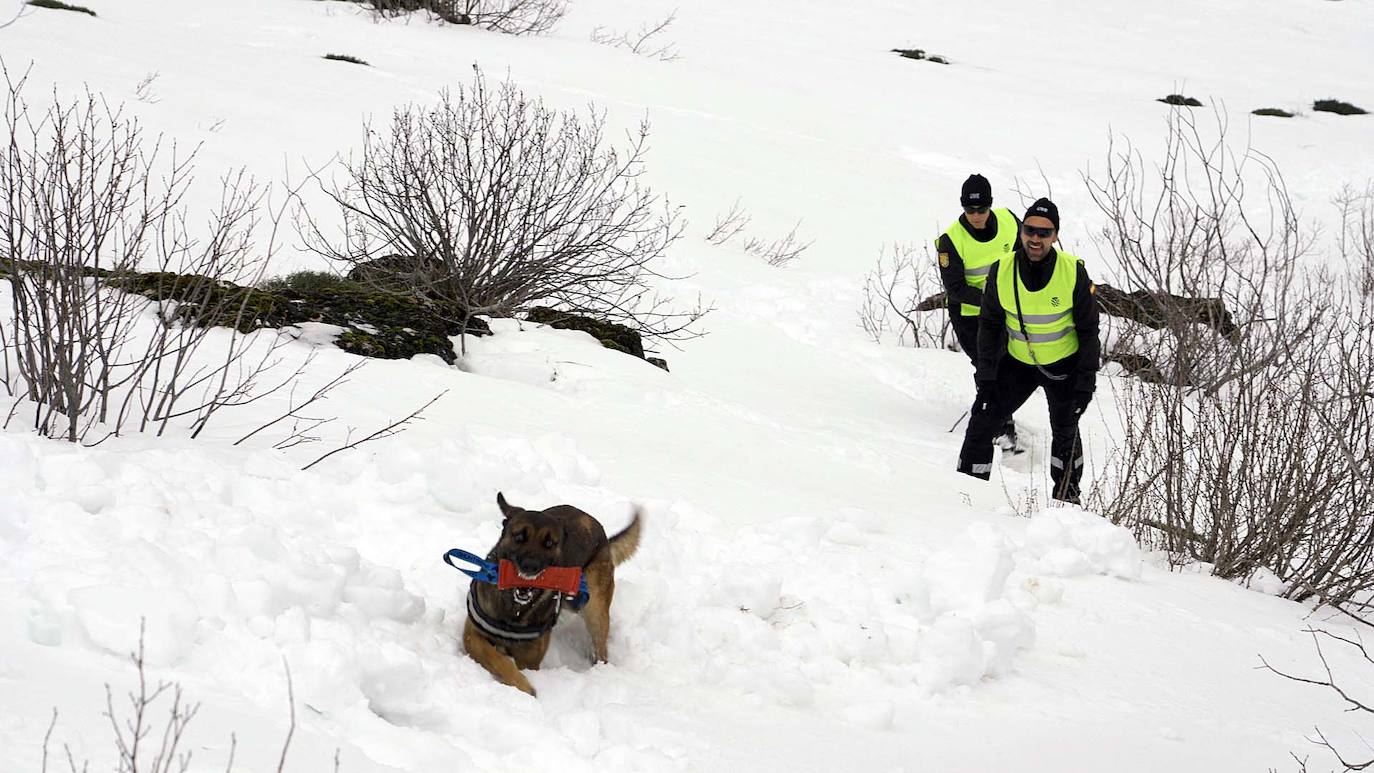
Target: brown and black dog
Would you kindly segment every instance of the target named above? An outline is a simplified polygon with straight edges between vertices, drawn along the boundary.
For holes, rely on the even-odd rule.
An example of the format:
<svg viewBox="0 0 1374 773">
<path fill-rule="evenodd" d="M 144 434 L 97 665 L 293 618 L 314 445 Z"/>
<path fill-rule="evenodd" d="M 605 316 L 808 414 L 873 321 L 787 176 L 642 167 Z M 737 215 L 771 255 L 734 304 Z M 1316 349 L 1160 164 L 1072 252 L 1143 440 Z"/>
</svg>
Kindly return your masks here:
<svg viewBox="0 0 1374 773">
<path fill-rule="evenodd" d="M 608 539 L 602 525 L 591 515 L 571 505 L 560 505 L 537 511 L 511 506 L 500 492 L 496 500 L 503 515 L 503 532 L 486 559 L 494 563 L 509 559 L 523 578 L 530 579 L 553 566 L 582 567 L 589 598 L 580 611 L 593 644 L 594 662 L 606 662 L 610 622 L 609 611 L 614 592 L 614 568 L 634 555 L 640 540 L 642 513 L 637 507 L 629 526 Z M 552 630 L 565 599 L 559 591 L 533 588 L 500 589 L 495 585 L 474 580 L 470 586 L 462 641 L 467 654 L 500 681 L 532 695 L 536 692 L 520 669 L 538 670 L 548 648 Z"/>
</svg>

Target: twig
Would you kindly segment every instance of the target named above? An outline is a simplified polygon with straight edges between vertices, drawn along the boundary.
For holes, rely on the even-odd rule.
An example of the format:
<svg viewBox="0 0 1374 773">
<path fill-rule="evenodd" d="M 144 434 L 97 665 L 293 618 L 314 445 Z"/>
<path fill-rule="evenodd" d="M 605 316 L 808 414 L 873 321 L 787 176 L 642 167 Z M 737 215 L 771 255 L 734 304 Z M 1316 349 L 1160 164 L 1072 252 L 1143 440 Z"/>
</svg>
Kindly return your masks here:
<svg viewBox="0 0 1374 773">
<path fill-rule="evenodd" d="M 352 449 L 372 440 L 396 434 L 396 428 L 405 425 L 417 417 L 430 406 L 446 394 L 450 390 L 445 390 L 405 417 L 384 427 L 357 441 L 347 443 L 319 457 L 301 469 L 307 470 L 333 455 L 342 451 Z"/>
<path fill-rule="evenodd" d="M 287 735 L 284 741 L 278 766 L 277 773 L 284 773 L 287 756 L 297 724 L 295 706 L 293 682 L 289 665 L 283 655 L 283 665 L 287 682 L 290 722 Z"/>
</svg>

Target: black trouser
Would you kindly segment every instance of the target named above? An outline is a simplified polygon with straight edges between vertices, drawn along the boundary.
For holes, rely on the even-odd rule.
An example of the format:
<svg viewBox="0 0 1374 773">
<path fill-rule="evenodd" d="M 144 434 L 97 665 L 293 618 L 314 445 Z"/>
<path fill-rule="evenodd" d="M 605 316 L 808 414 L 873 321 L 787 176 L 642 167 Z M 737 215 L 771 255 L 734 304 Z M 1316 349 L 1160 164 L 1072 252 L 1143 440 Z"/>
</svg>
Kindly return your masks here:
<svg viewBox="0 0 1374 773">
<path fill-rule="evenodd" d="M 968 356 L 976 371 L 977 365 L 977 344 L 979 324 L 979 316 L 962 316 L 957 309 L 950 309 L 950 322 L 957 340 L 964 352 Z M 1005 435 L 1012 438 L 1014 443 L 1016 432 L 1011 413 L 1008 413 L 1004 422 L 994 436 Z"/>
<path fill-rule="evenodd" d="M 1051 446 L 1050 475 L 1053 485 L 1052 495 L 1055 499 L 1077 502 L 1083 467 L 1083 454 L 1078 432 L 1078 417 L 1074 414 L 1075 380 L 1070 368 L 1053 368 L 1067 371 L 1067 377 L 1060 381 L 1050 379 L 1034 366 L 1022 363 L 1008 355 L 1003 357 L 999 366 L 992 399 L 987 409 L 981 409 L 977 403 L 973 406 L 960 456 L 958 471 L 986 480 L 990 478 L 993 456 L 992 441 L 1008 418 L 1030 397 L 1037 387 L 1043 387 L 1047 398 L 1052 436 Z"/>
<path fill-rule="evenodd" d="M 961 348 L 976 368 L 977 362 L 977 343 L 979 324 L 979 319 L 978 315 L 966 316 L 960 314 L 958 308 L 949 309 L 951 327 Z"/>
</svg>

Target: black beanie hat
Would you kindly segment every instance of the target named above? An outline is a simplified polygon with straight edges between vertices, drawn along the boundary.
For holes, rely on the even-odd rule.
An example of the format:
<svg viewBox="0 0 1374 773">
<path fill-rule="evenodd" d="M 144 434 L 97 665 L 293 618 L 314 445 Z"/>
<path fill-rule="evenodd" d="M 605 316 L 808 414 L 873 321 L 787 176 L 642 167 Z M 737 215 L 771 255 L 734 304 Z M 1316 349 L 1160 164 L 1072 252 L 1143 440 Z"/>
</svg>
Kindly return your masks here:
<svg viewBox="0 0 1374 773">
<path fill-rule="evenodd" d="M 990 206 L 992 202 L 992 191 L 989 181 L 981 175 L 976 173 L 969 176 L 962 185 L 960 200 L 961 206 Z"/>
<path fill-rule="evenodd" d="M 1023 218 L 1023 222 L 1033 216 L 1039 216 L 1049 219 L 1057 232 L 1060 227 L 1060 222 L 1059 213 L 1056 205 L 1048 199 L 1042 197 L 1034 202 L 1026 212 Z"/>
</svg>

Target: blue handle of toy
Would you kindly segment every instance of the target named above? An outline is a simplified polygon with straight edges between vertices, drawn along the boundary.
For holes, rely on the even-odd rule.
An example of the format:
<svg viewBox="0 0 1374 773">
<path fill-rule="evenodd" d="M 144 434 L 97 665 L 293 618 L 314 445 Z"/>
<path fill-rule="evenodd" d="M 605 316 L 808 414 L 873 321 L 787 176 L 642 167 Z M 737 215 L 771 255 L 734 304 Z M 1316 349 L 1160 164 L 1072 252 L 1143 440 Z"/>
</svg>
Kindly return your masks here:
<svg viewBox="0 0 1374 773">
<path fill-rule="evenodd" d="M 496 584 L 498 580 L 497 566 L 474 554 L 458 549 L 453 549 L 444 554 L 443 560 L 454 568 L 473 579 L 490 584 Z M 479 568 L 473 569 L 465 568 L 454 563 L 453 557 Z"/>
</svg>

